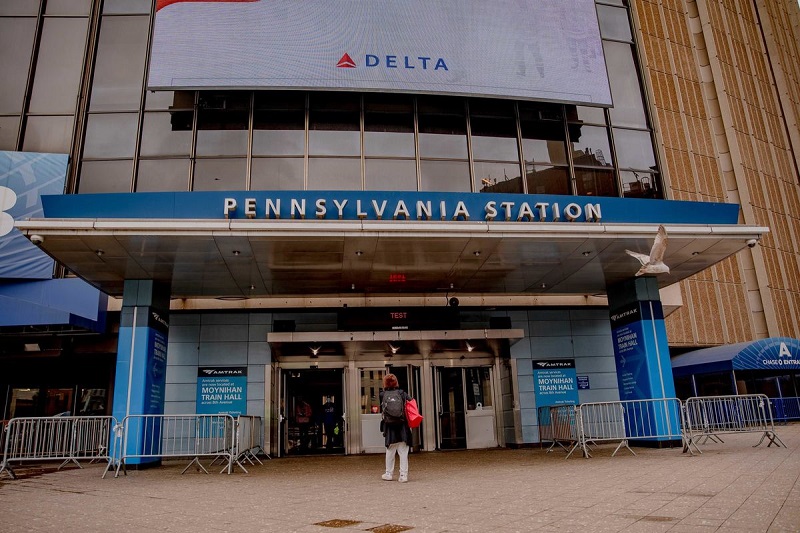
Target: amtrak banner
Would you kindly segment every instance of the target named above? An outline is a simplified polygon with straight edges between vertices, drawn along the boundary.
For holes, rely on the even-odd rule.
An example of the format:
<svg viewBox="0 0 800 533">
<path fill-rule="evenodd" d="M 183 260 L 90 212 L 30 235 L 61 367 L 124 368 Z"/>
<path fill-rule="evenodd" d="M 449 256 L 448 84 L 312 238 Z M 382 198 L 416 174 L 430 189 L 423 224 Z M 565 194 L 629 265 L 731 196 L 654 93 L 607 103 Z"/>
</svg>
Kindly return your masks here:
<svg viewBox="0 0 800 533">
<path fill-rule="evenodd" d="M 537 407 L 569 404 L 578 405 L 578 396 L 575 363 L 573 359 L 553 359 L 551 360 L 537 360 L 533 361 L 534 390 Z"/>
<path fill-rule="evenodd" d="M 647 414 L 646 418 L 636 417 L 625 418 L 627 436 L 636 437 L 646 435 L 668 435 L 653 440 L 670 440 L 676 429 L 680 427 L 680 414 L 674 410 L 664 410 L 662 406 L 653 405 L 649 400 L 665 398 L 676 398 L 661 302 L 648 300 L 635 302 L 611 312 L 611 324 L 620 400 L 632 402 L 624 408 Z M 643 420 L 648 422 L 640 426 L 632 425 Z"/>
<path fill-rule="evenodd" d="M 249 88 L 346 89 L 360 90 L 512 97 L 603 106 L 610 106 L 612 102 L 594 0 L 561 0 L 549 2 L 530 0 L 312 0 L 157 0 L 149 83 L 150 89 Z"/>
<path fill-rule="evenodd" d="M 196 414 L 229 414 L 235 417 L 247 413 L 246 399 L 247 395 L 247 367 L 199 367 L 198 372 Z"/>
</svg>

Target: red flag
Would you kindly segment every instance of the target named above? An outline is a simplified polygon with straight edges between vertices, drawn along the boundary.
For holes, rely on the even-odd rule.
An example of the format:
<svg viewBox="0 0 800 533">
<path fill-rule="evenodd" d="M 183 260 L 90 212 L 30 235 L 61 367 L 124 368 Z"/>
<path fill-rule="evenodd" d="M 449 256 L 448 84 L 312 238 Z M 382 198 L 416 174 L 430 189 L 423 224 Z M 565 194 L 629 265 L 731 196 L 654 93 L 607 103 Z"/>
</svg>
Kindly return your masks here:
<svg viewBox="0 0 800 533">
<path fill-rule="evenodd" d="M 260 0 L 157 0 L 156 5 L 156 11 L 175 3 L 186 2 L 254 2 Z"/>
</svg>

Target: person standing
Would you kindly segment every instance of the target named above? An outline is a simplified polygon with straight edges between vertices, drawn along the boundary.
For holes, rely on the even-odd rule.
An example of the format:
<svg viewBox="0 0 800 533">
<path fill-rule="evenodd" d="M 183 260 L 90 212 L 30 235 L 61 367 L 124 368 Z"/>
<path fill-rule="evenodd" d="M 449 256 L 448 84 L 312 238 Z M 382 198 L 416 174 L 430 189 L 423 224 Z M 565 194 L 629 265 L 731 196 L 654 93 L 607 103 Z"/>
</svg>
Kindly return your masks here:
<svg viewBox="0 0 800 533">
<path fill-rule="evenodd" d="M 395 456 L 399 455 L 400 461 L 398 482 L 404 483 L 408 481 L 408 455 L 412 440 L 412 434 L 405 418 L 405 404 L 410 398 L 406 392 L 399 388 L 398 380 L 394 374 L 388 373 L 383 380 L 384 389 L 380 394 L 381 408 L 383 416 L 380 427 L 385 439 L 386 452 L 385 461 L 385 473 L 381 476 L 383 480 L 392 481 L 395 463 Z"/>
<path fill-rule="evenodd" d="M 323 419 L 323 424 L 326 441 L 326 448 L 330 449 L 337 445 L 338 435 L 336 430 L 337 420 L 337 410 L 335 405 L 332 400 L 331 396 L 326 396 L 326 403 L 322 405 Z"/>
</svg>

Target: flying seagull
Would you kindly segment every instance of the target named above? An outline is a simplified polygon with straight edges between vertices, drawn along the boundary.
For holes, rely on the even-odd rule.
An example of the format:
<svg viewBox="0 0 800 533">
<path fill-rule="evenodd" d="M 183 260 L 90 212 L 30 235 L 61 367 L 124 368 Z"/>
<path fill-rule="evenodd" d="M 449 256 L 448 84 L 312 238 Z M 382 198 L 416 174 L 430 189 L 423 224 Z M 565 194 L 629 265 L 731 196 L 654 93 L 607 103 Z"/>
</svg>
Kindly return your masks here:
<svg viewBox="0 0 800 533">
<path fill-rule="evenodd" d="M 627 250 L 626 253 L 637 259 L 642 265 L 635 275 L 640 276 L 646 274 L 654 274 L 669 273 L 669 267 L 663 263 L 663 260 L 667 245 L 667 235 L 664 226 L 660 225 L 653 245 L 649 255 L 647 255 Z"/>
</svg>

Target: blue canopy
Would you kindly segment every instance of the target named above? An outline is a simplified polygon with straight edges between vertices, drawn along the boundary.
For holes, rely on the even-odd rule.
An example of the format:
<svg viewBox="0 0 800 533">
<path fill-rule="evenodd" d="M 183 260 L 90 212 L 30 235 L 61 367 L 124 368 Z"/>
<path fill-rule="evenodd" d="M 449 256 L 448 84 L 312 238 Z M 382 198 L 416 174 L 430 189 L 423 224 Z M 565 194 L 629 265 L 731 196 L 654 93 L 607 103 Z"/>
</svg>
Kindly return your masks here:
<svg viewBox="0 0 800 533">
<path fill-rule="evenodd" d="M 755 341 L 732 344 L 697 350 L 680 355 L 671 360 L 674 376 L 683 376 L 693 374 L 737 370 L 800 370 L 800 340 L 786 337 L 775 337 Z"/>
</svg>

